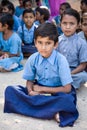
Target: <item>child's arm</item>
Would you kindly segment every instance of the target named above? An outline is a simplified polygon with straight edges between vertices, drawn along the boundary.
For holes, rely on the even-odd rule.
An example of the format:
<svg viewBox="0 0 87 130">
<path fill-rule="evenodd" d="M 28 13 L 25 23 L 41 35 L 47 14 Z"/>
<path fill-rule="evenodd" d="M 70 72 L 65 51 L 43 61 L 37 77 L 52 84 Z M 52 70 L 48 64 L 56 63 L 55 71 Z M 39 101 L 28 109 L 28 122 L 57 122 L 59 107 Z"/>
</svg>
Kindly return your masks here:
<svg viewBox="0 0 87 130">
<path fill-rule="evenodd" d="M 33 85 L 35 84 L 31 81 L 27 80 L 26 85 L 28 92 L 29 96 L 30 94 L 31 96 L 40 94 L 40 93 L 33 90 Z"/>
<path fill-rule="evenodd" d="M 2 56 L 3 54 L 4 58 L 12 57 L 19 56 L 19 54 L 11 54 L 7 52 L 0 51 L 0 56 Z"/>
<path fill-rule="evenodd" d="M 81 72 L 86 68 L 87 64 L 85 61 L 84 63 L 82 63 L 75 69 L 71 72 L 71 74 L 75 74 Z"/>
<path fill-rule="evenodd" d="M 71 85 L 70 84 L 66 84 L 68 85 L 57 87 L 49 87 L 45 86 L 35 85 L 33 86 L 33 90 L 40 93 L 52 93 L 50 94 L 60 92 L 69 93 L 71 90 Z"/>
</svg>

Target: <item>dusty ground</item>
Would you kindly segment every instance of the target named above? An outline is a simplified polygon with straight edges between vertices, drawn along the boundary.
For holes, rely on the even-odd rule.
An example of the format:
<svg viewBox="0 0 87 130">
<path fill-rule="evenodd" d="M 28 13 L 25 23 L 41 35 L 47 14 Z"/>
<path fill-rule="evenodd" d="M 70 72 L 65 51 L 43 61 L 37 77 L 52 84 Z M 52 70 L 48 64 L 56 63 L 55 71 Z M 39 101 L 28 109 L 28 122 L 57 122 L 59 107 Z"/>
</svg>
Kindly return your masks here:
<svg viewBox="0 0 87 130">
<path fill-rule="evenodd" d="M 41 120 L 32 118 L 19 115 L 15 114 L 4 114 L 3 112 L 4 96 L 4 91 L 8 84 L 9 85 L 16 85 L 18 84 L 25 85 L 25 81 L 22 79 L 22 75 L 23 71 L 19 71 L 21 72 L 11 73 L 0 73 L 0 86 L 1 84 L 0 89 L 0 130 L 21 130 L 19 129 L 24 130 L 53 130 L 51 129 L 58 130 L 62 130 L 60 129 L 69 130 L 87 130 L 87 124 L 86 126 L 87 118 L 87 84 L 82 85 L 82 86 L 77 92 L 77 107 L 79 111 L 79 118 L 75 123 L 74 127 L 72 127 L 60 128 L 57 123 L 53 120 Z M 79 0 L 66 0 L 68 1 L 72 4 L 73 8 L 75 8 L 79 10 L 80 9 L 79 6 Z M 25 58 L 22 63 L 25 64 L 26 60 Z"/>
</svg>

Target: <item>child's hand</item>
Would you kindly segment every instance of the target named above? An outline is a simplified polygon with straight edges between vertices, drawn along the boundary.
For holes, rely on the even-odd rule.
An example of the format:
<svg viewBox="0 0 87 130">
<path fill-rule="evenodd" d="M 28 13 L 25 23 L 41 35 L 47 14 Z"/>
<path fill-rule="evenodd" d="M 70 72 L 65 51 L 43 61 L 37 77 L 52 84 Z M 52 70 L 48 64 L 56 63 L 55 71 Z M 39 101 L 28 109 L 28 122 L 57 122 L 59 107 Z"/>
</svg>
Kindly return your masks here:
<svg viewBox="0 0 87 130">
<path fill-rule="evenodd" d="M 39 95 L 40 93 L 35 91 L 31 91 L 30 90 L 29 95 L 34 96 L 35 95 Z"/>
<path fill-rule="evenodd" d="M 4 58 L 3 54 L 1 57 L 0 55 L 0 60 L 4 59 Z"/>
<path fill-rule="evenodd" d="M 6 53 L 4 54 L 0 57 L 0 61 L 2 59 L 8 58 L 10 56 Z"/>
<path fill-rule="evenodd" d="M 42 92 L 42 90 L 40 86 L 36 84 L 36 85 L 33 86 L 33 90 L 40 93 Z"/>
<path fill-rule="evenodd" d="M 3 56 L 3 59 L 6 58 L 10 57 L 9 56 L 6 52 Z"/>
<path fill-rule="evenodd" d="M 24 46 L 24 43 L 22 43 L 22 46 Z"/>
</svg>

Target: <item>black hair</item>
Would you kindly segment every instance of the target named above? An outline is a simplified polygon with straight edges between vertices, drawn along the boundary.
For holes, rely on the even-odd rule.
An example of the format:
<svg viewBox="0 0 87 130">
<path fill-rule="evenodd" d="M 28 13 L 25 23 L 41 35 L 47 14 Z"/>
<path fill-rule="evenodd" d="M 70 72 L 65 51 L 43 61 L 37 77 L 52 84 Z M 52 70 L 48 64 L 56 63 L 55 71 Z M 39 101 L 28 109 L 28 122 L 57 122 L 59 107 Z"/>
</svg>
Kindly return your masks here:
<svg viewBox="0 0 87 130">
<path fill-rule="evenodd" d="M 44 18 L 44 21 L 48 20 L 50 16 L 50 14 L 49 9 L 48 9 L 44 7 L 38 7 L 35 9 L 35 13 L 37 11 L 41 14 L 39 15 L 43 15 L 44 16 L 43 20 Z"/>
<path fill-rule="evenodd" d="M 49 10 L 45 8 L 41 8 L 42 12 L 41 10 L 41 15 L 44 15 L 44 21 L 48 20 L 50 16 L 50 14 Z"/>
<path fill-rule="evenodd" d="M 23 12 L 22 16 L 25 17 L 23 16 L 27 13 L 32 13 L 35 17 L 35 12 L 31 9 L 25 9 Z"/>
<path fill-rule="evenodd" d="M 15 11 L 15 8 L 12 2 L 8 1 L 7 1 L 5 2 L 4 2 L 3 6 L 6 6 L 9 10 L 10 11 L 11 11 L 13 15 Z"/>
<path fill-rule="evenodd" d="M 80 16 L 78 11 L 74 9 L 70 8 L 66 10 L 65 10 L 63 14 L 61 16 L 61 22 L 63 18 L 66 14 L 67 15 L 74 16 L 76 18 L 78 25 L 80 21 Z"/>
<path fill-rule="evenodd" d="M 54 41 L 55 45 L 57 41 L 58 43 L 58 32 L 56 26 L 52 23 L 44 23 L 40 25 L 36 28 L 34 35 L 35 40 L 36 40 L 38 36 L 45 37 L 49 37 L 49 39 Z"/>
<path fill-rule="evenodd" d="M 6 23 L 8 25 L 8 29 L 11 30 L 13 29 L 14 19 L 13 21 L 13 16 L 11 14 L 7 13 L 1 13 L 0 16 L 0 22 L 2 25 L 3 27 Z"/>
<path fill-rule="evenodd" d="M 8 0 L 2 0 L 1 3 L 2 7 L 3 6 L 10 1 Z"/>
<path fill-rule="evenodd" d="M 63 2 L 65 3 L 60 4 L 60 8 L 61 6 L 65 6 L 66 9 L 71 8 L 71 5 L 67 2 Z"/>
<path fill-rule="evenodd" d="M 83 3 L 87 5 L 87 0 L 81 0 L 81 4 L 83 4 Z"/>
<path fill-rule="evenodd" d="M 26 2 L 30 2 L 32 5 L 32 0 L 23 0 L 23 6 L 25 7 Z"/>
<path fill-rule="evenodd" d="M 36 11 L 40 12 L 41 10 L 41 8 L 39 6 L 35 8 L 35 13 Z"/>
</svg>

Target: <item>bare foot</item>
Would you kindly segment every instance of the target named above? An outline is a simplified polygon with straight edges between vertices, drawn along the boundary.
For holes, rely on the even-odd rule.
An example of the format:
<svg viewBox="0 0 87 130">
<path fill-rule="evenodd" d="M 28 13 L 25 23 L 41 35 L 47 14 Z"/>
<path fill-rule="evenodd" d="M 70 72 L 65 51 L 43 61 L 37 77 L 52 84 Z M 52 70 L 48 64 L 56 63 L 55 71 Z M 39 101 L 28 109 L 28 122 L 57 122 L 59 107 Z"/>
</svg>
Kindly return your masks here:
<svg viewBox="0 0 87 130">
<path fill-rule="evenodd" d="M 8 70 L 3 69 L 5 68 L 0 68 L 0 72 L 11 72 Z"/>
<path fill-rule="evenodd" d="M 61 122 L 60 121 L 59 117 L 59 113 L 56 113 L 55 117 L 54 117 L 57 123 Z"/>
</svg>

